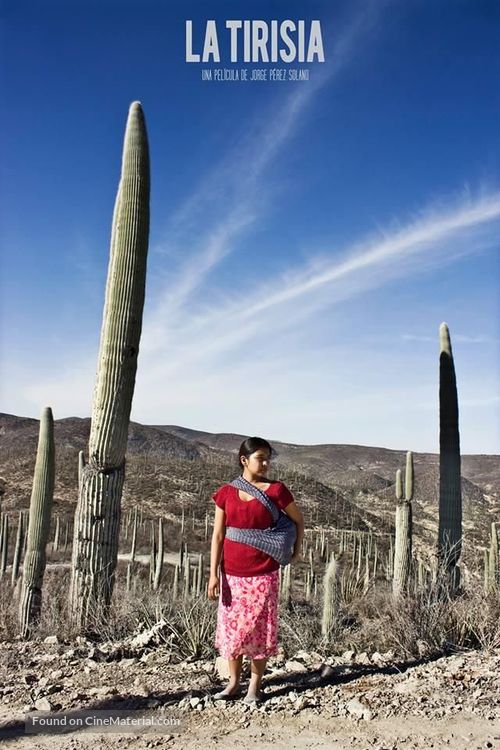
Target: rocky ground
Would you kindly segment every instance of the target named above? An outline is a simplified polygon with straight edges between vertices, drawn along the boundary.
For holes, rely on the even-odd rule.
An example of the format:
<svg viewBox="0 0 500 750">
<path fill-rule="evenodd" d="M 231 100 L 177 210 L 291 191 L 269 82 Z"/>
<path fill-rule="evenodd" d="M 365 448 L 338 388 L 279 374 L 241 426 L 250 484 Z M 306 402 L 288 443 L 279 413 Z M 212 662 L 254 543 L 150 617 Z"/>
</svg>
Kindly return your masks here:
<svg viewBox="0 0 500 750">
<path fill-rule="evenodd" d="M 368 654 L 349 652 L 322 660 L 319 654 L 300 652 L 287 662 L 280 656 L 269 660 L 264 683 L 265 700 L 261 706 L 247 706 L 239 700 L 228 703 L 214 702 L 210 696 L 224 683 L 224 663 L 203 660 L 178 662 L 166 644 L 155 645 L 161 624 L 155 630 L 123 642 L 95 645 L 81 638 L 74 644 L 65 644 L 52 637 L 41 643 L 0 643 L 0 742 L 15 748 L 49 748 L 53 750 L 73 750 L 101 746 L 105 749 L 163 747 L 199 749 L 246 747 L 271 748 L 372 748 L 376 750 L 451 748 L 500 748 L 500 649 L 485 652 L 469 651 L 428 661 L 396 662 L 393 652 Z M 112 733 L 88 726 L 88 716 L 138 718 L 147 726 L 131 731 L 115 727 Z M 25 734 L 25 715 L 32 712 L 49 712 L 60 728 L 58 732 Z M 77 727 L 61 732 L 62 722 L 71 720 Z M 166 726 L 159 728 L 158 721 L 167 717 Z M 155 732 L 146 724 L 156 722 Z"/>
</svg>

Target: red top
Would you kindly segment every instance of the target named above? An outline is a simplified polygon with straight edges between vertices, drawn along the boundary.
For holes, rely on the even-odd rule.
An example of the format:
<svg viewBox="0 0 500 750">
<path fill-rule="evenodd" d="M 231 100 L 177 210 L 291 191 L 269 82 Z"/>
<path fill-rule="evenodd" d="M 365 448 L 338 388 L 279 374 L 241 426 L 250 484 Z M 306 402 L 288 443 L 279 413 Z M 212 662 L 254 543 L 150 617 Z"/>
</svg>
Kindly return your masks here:
<svg viewBox="0 0 500 750">
<path fill-rule="evenodd" d="M 272 515 L 256 497 L 248 501 L 240 499 L 237 488 L 226 483 L 212 497 L 218 507 L 222 508 L 225 512 L 226 518 L 226 526 L 233 526 L 239 528 L 247 528 L 266 529 L 272 522 Z M 279 569 L 279 563 L 267 554 L 249 545 L 225 538 L 221 563 L 221 570 L 229 575 L 244 577 L 266 574 Z M 265 492 L 269 498 L 281 509 L 286 508 L 294 499 L 290 491 L 282 482 L 273 481 Z"/>
</svg>

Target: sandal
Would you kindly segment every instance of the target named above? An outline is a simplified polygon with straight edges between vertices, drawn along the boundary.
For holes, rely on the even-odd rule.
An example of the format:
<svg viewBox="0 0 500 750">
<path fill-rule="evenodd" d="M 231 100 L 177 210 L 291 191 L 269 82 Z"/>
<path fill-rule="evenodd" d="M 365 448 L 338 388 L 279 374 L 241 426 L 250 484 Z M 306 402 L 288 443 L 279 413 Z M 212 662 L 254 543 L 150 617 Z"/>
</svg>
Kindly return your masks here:
<svg viewBox="0 0 500 750">
<path fill-rule="evenodd" d="M 258 705 L 262 703 L 263 701 L 263 697 L 261 693 L 259 696 L 255 697 L 251 697 L 247 695 L 244 697 L 242 702 L 246 704 L 250 704 L 254 703 Z"/>
<path fill-rule="evenodd" d="M 226 701 L 230 701 L 240 697 L 241 693 L 241 689 L 233 693 L 228 693 L 226 688 L 223 690 L 218 692 L 212 695 L 212 699 L 216 701 L 221 700 Z"/>
</svg>

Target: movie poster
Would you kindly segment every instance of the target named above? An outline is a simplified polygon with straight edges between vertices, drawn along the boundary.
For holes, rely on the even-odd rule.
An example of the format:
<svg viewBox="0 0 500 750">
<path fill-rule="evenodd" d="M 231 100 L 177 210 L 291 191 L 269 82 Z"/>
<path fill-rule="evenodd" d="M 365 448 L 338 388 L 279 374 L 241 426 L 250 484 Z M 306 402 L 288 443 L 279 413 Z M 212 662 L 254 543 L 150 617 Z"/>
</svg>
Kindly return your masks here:
<svg viewBox="0 0 500 750">
<path fill-rule="evenodd" d="M 0 517 L 0 740 L 32 733 L 74 732 L 71 738 L 49 738 L 54 748 L 91 746 L 82 732 L 115 732 L 94 741 L 108 750 L 133 742 L 135 747 L 413 747 L 493 747 L 499 733 L 493 699 L 498 671 L 498 512 L 500 433 L 499 341 L 500 219 L 500 2 L 491 0 L 4 0 L 1 7 L 1 58 Z M 121 150 L 144 117 L 152 187 L 148 204 L 145 148 L 135 173 L 136 149 Z M 277 553 L 268 510 L 279 505 L 288 535 Z M 127 290 L 145 280 L 142 271 L 122 271 L 147 259 L 144 302 Z M 55 446 L 37 438 L 49 435 L 49 406 L 55 420 Z M 238 454 L 238 444 L 252 435 L 252 448 Z M 237 468 L 251 484 L 230 483 Z M 249 531 L 268 535 L 260 549 Z"/>
<path fill-rule="evenodd" d="M 347 443 L 437 451 L 437 375 L 440 322 L 449 324 L 461 400 L 462 451 L 480 453 L 498 451 L 498 237 L 500 205 L 498 190 L 499 8 L 495 2 L 227 2 L 174 2 L 122 0 L 4 2 L 2 14 L 3 160 L 2 407 L 5 412 L 38 418 L 41 408 L 51 403 L 55 417 L 89 416 L 99 340 L 114 199 L 118 183 L 125 122 L 130 102 L 141 101 L 147 125 L 151 164 L 151 215 L 145 308 L 132 418 L 144 424 L 176 424 L 211 432 L 255 433 L 294 443 Z"/>
</svg>

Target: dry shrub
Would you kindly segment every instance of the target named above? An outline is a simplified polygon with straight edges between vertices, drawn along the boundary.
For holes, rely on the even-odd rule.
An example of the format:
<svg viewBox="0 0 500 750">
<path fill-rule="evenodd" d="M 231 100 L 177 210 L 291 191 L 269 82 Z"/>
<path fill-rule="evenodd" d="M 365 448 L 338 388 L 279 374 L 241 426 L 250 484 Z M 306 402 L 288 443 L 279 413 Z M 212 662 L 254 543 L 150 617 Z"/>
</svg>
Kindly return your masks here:
<svg viewBox="0 0 500 750">
<path fill-rule="evenodd" d="M 209 658 L 215 655 L 214 639 L 215 633 L 217 609 L 213 602 L 203 596 L 188 598 L 180 598 L 173 602 L 169 599 L 157 600 L 154 606 L 144 606 L 142 612 L 143 619 L 142 624 L 144 628 L 149 628 L 162 619 L 166 622 L 161 638 L 172 647 L 180 659 L 191 658 Z"/>
<path fill-rule="evenodd" d="M 284 650 L 286 657 L 290 657 L 299 650 L 309 651 L 318 650 L 318 642 L 321 638 L 321 618 L 319 608 L 313 603 L 291 601 L 288 607 L 280 607 L 279 618 L 279 641 Z"/>
<path fill-rule="evenodd" d="M 355 623 L 342 635 L 345 645 L 356 649 L 384 651 L 391 649 L 400 657 L 407 658 L 435 655 L 456 649 L 471 648 L 488 648 L 500 643 L 500 601 L 498 595 L 485 595 L 480 587 L 469 586 L 453 597 L 444 586 L 437 583 L 415 594 L 395 598 L 390 591 L 373 590 L 350 606 L 349 613 Z"/>
</svg>

